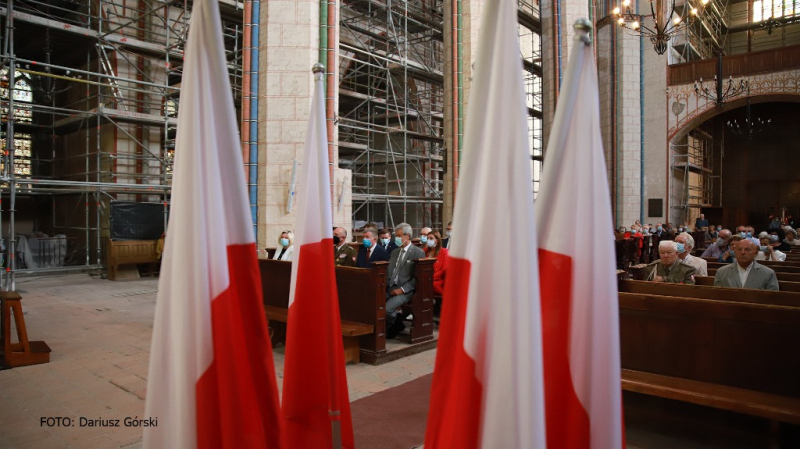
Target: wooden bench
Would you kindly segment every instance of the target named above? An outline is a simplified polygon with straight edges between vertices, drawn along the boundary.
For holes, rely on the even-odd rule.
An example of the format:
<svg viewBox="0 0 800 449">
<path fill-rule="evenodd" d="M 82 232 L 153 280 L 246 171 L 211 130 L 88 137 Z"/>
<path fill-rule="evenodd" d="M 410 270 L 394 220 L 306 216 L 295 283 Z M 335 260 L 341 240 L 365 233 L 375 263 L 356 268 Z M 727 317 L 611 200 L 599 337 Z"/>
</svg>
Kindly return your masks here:
<svg viewBox="0 0 800 449">
<path fill-rule="evenodd" d="M 116 281 L 120 273 L 119 267 L 124 265 L 133 264 L 149 264 L 150 268 L 149 272 L 152 277 L 156 270 L 156 265 L 160 263 L 156 251 L 157 240 L 131 240 L 121 241 L 107 240 L 107 255 L 108 279 Z"/>
<path fill-rule="evenodd" d="M 359 359 L 367 363 L 375 364 L 387 357 L 386 340 L 386 275 L 388 262 L 377 262 L 369 269 L 346 267 L 335 267 L 340 316 L 342 320 L 363 325 L 372 326 L 372 332 L 358 337 L 360 355 Z M 415 294 L 412 298 L 410 312 L 414 314 L 410 335 L 412 344 L 424 343 L 433 340 L 433 297 L 432 276 L 434 259 L 420 259 L 416 264 L 418 279 Z M 291 262 L 260 259 L 259 264 L 262 281 L 262 288 L 265 306 L 273 306 L 287 310 L 291 277 Z M 285 343 L 285 324 L 280 322 L 270 323 L 273 332 L 273 344 Z"/>
<path fill-rule="evenodd" d="M 800 293 L 800 282 L 782 281 L 778 280 L 780 292 L 781 291 L 795 292 Z M 695 276 L 695 281 L 696 285 L 709 286 L 713 286 L 715 280 L 714 276 Z"/>
<path fill-rule="evenodd" d="M 0 346 L 3 350 L 3 356 L 0 365 L 11 367 L 15 367 L 38 364 L 49 363 L 51 348 L 43 341 L 29 341 L 21 304 L 21 296 L 15 291 L 0 292 L 0 322 L 2 322 L 2 335 L 0 335 Z M 13 315 L 17 334 L 17 343 L 11 343 L 11 315 Z"/>
<path fill-rule="evenodd" d="M 374 326 L 349 321 L 345 320 L 341 320 L 341 331 L 343 338 L 343 342 L 345 362 L 352 362 L 356 364 L 360 363 L 360 352 L 359 337 L 373 333 Z M 275 322 L 288 323 L 288 309 L 272 306 L 265 306 L 265 311 L 270 322 Z"/>
<path fill-rule="evenodd" d="M 646 282 L 622 281 L 619 295 L 622 386 L 625 392 L 694 404 L 721 410 L 755 416 L 769 421 L 773 434 L 769 436 L 774 443 L 787 428 L 778 423 L 800 424 L 800 358 L 796 355 L 800 342 L 800 305 L 788 305 L 800 294 L 697 286 L 656 284 Z M 665 411 L 667 407 L 659 403 L 645 403 L 648 413 L 654 416 L 661 414 L 669 415 L 666 419 L 702 420 L 707 418 L 706 409 L 700 409 L 695 416 L 676 416 Z M 738 297 L 719 299 L 666 295 L 665 293 L 690 293 L 724 296 L 724 290 L 741 292 Z M 633 290 L 661 288 L 658 294 Z M 632 403 L 637 404 L 637 398 L 626 397 L 626 408 Z"/>
<path fill-rule="evenodd" d="M 702 285 L 691 285 L 671 283 L 660 283 L 632 280 L 618 282 L 619 293 L 630 293 L 705 299 L 727 301 L 800 307 L 800 293 L 793 292 L 775 291 L 721 287 Z"/>
</svg>

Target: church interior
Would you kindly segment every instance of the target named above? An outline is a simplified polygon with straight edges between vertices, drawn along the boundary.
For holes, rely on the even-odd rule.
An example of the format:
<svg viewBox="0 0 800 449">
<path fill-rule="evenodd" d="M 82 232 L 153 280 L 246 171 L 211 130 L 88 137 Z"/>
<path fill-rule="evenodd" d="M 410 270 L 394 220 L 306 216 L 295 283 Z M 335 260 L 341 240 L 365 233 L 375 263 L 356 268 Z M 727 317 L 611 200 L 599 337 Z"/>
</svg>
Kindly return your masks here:
<svg viewBox="0 0 800 449">
<path fill-rule="evenodd" d="M 574 21 L 588 18 L 598 76 L 601 126 L 616 243 L 619 280 L 623 382 L 627 447 L 637 448 L 799 448 L 800 437 L 800 285 L 800 223 L 800 146 L 794 126 L 800 125 L 800 0 L 517 0 L 519 49 L 524 86 L 533 196 L 548 173 L 548 143 L 568 59 L 576 47 Z M 40 417 L 142 416 L 161 253 L 169 217 L 184 57 L 194 1 L 163 0 L 0 0 L 0 294 L 2 301 L 0 376 L 0 448 L 141 447 L 142 429 L 88 429 L 41 425 Z M 472 181 L 460 176 L 468 109 L 478 45 L 482 15 L 491 0 L 218 0 L 228 71 L 239 129 L 247 191 L 280 385 L 291 263 L 282 258 L 295 225 L 297 182 L 314 88 L 311 65 L 323 63 L 334 226 L 357 251 L 370 236 L 376 243 L 405 223 L 411 225 L 415 245 L 450 238 L 458 187 Z M 408 330 L 393 339 L 378 330 L 382 312 L 363 311 L 376 294 L 355 286 L 385 282 L 386 267 L 337 274 L 340 294 L 359 298 L 341 305 L 343 323 L 353 323 L 350 337 L 345 336 L 348 382 L 358 447 L 409 448 L 423 444 L 426 412 L 405 403 L 409 423 L 396 430 L 397 440 L 387 441 L 370 417 L 383 411 L 377 395 L 414 398 L 425 408 L 436 354 L 441 298 L 432 261 L 418 264 L 416 299 L 403 308 Z M 714 292 L 714 275 L 725 263 L 704 251 L 740 234 L 744 240 L 774 237 L 784 250 L 782 261 L 756 242 L 767 258 L 763 265 L 775 271 L 780 292 Z M 648 266 L 657 263 L 662 232 L 676 239 L 686 230 L 692 254 L 709 262 L 692 291 L 643 285 Z M 704 303 L 687 305 L 647 302 L 649 296 L 685 297 Z M 575 234 L 595 224 L 578 215 L 562 231 Z"/>
</svg>

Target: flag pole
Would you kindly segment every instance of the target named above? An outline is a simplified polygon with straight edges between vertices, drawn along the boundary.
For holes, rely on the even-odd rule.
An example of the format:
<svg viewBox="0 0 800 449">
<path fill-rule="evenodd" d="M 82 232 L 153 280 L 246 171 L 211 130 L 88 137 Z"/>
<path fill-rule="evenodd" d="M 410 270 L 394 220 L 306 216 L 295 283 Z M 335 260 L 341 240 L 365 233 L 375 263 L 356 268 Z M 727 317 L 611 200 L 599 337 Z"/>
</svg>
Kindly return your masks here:
<svg viewBox="0 0 800 449">
<path fill-rule="evenodd" d="M 341 420 L 341 411 L 339 405 L 338 396 L 334 394 L 329 400 L 329 418 L 331 423 L 332 449 L 342 449 Z M 315 84 L 324 82 L 325 66 L 320 63 L 315 63 L 312 68 L 312 72 L 314 75 Z M 335 392 L 338 384 L 337 373 L 339 372 L 335 369 L 332 369 L 329 379 L 331 386 L 330 391 Z M 329 351 L 328 356 L 330 368 L 334 368 L 338 362 L 333 352 Z"/>
</svg>

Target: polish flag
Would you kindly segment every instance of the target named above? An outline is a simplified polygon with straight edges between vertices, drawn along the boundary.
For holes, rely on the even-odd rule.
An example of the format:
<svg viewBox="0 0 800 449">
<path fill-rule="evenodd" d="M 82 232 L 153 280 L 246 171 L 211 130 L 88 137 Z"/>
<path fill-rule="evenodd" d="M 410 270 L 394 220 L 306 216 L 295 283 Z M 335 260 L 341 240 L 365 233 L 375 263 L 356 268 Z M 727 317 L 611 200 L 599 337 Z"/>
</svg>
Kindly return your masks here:
<svg viewBox="0 0 800 449">
<path fill-rule="evenodd" d="M 339 306 L 334 267 L 330 181 L 325 114 L 324 67 L 315 64 L 315 85 L 304 155 L 298 181 L 303 190 L 298 197 L 298 202 L 294 244 L 296 249 L 292 269 L 288 316 L 282 406 L 284 448 L 309 448 L 354 447 L 341 329 Z"/>
<path fill-rule="evenodd" d="M 486 2 L 467 118 L 462 176 L 471 182 L 462 183 L 455 206 L 453 240 L 448 278 L 445 286 L 441 324 L 424 448 L 512 448 L 539 449 L 545 447 L 545 423 L 538 266 L 533 203 L 531 154 L 527 126 L 527 113 L 517 30 L 517 3 L 513 0 Z M 505 243 L 498 246 L 496 238 Z"/>
<path fill-rule="evenodd" d="M 144 428 L 143 448 L 278 448 L 280 443 L 278 398 L 273 358 L 262 300 L 260 279 L 236 121 L 224 50 L 218 4 L 211 0 L 197 0 L 194 6 L 184 63 L 169 228 L 161 271 L 150 357 L 145 417 L 157 419 L 157 427 Z"/>
<path fill-rule="evenodd" d="M 603 449 L 623 447 L 617 283 L 610 196 L 600 128 L 598 84 L 593 51 L 587 34 L 578 29 L 575 47 L 571 54 L 558 103 L 545 159 L 545 173 L 536 203 L 541 289 L 548 449 L 586 448 Z M 580 232 L 566 231 L 576 220 L 593 224 Z"/>
</svg>

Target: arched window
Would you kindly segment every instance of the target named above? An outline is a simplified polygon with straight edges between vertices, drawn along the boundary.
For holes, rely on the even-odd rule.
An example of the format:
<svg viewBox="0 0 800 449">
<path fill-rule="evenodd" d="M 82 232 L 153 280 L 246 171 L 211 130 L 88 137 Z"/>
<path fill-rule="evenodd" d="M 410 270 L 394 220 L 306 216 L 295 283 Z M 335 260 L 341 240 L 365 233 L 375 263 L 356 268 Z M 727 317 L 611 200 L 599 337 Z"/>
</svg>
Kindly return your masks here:
<svg viewBox="0 0 800 449">
<path fill-rule="evenodd" d="M 12 90 L 15 103 L 14 108 L 14 122 L 22 124 L 32 124 L 32 110 L 30 105 L 33 101 L 33 96 L 30 84 L 30 74 L 22 72 L 16 72 Z M 14 172 L 18 177 L 31 177 L 32 145 L 32 134 L 21 132 L 14 132 Z M 9 110 L 9 89 L 10 83 L 8 69 L 1 69 L 0 74 L 0 99 L 2 99 L 2 107 L 0 107 L 0 120 L 7 123 Z M 0 150 L 5 154 L 7 142 L 7 135 L 4 130 L 0 135 Z"/>
</svg>

